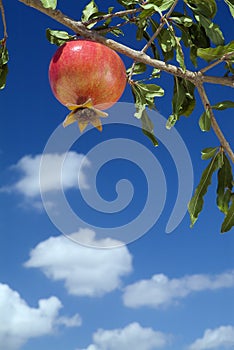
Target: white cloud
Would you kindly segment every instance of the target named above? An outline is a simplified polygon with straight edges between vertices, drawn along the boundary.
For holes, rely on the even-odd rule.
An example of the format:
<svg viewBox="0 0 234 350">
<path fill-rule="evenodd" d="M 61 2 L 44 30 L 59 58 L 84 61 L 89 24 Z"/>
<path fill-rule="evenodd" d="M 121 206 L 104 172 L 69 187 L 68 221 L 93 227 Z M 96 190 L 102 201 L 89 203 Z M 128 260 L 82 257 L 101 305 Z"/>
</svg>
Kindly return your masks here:
<svg viewBox="0 0 234 350">
<path fill-rule="evenodd" d="M 90 166 L 88 159 L 83 155 L 72 151 L 61 154 L 40 154 L 35 156 L 29 155 L 23 157 L 16 164 L 11 167 L 11 169 L 20 173 L 20 179 L 11 185 L 1 188 L 1 191 L 8 192 L 16 191 L 28 198 L 31 199 L 40 195 L 40 186 L 44 192 L 57 190 L 61 188 L 61 181 L 64 190 L 78 187 L 78 175 L 81 188 L 88 188 L 84 171 L 86 167 Z M 43 156 L 43 173 L 39 173 L 42 172 L 41 162 Z"/>
<path fill-rule="evenodd" d="M 198 339 L 192 344 L 189 346 L 189 350 L 200 350 L 217 349 L 224 348 L 229 349 L 233 349 L 234 347 L 234 326 L 229 325 L 227 326 L 220 326 L 219 328 L 213 329 L 206 329 L 202 338 Z"/>
<path fill-rule="evenodd" d="M 53 296 L 47 299 L 42 299 L 38 301 L 38 308 L 31 308 L 21 297 L 18 292 L 11 289 L 8 285 L 0 283 L 0 313 L 1 317 L 0 328 L 0 342 L 1 346 L 4 346 L 4 350 L 16 350 L 18 349 L 31 338 L 43 336 L 54 333 L 57 324 L 69 326 L 69 318 L 65 317 L 66 322 L 60 322 L 59 312 L 62 307 L 60 300 L 56 297 Z M 79 315 L 75 315 L 70 320 L 74 327 L 81 324 L 75 324 L 74 320 L 80 319 Z"/>
<path fill-rule="evenodd" d="M 222 288 L 227 288 L 234 287 L 234 271 L 229 272 L 216 275 L 206 275 L 200 274 L 170 279 L 165 274 L 156 274 L 151 279 L 139 281 L 126 287 L 123 296 L 124 305 L 131 307 L 139 307 L 144 306 L 155 307 L 166 306 L 172 303 L 176 302 L 180 299 L 185 297 L 192 293 L 207 290 L 214 290 Z"/>
<path fill-rule="evenodd" d="M 75 243 L 62 235 L 57 237 L 52 237 L 38 244 L 30 253 L 30 258 L 25 264 L 26 267 L 40 268 L 46 276 L 52 280 L 57 281 L 61 280 L 65 282 L 65 286 L 70 294 L 81 296 L 101 296 L 120 287 L 121 283 L 121 277 L 129 274 L 132 270 L 132 258 L 126 246 L 112 249 L 98 249 L 85 247 Z M 80 229 L 80 231 L 69 236 L 76 241 L 81 241 L 85 238 L 86 242 L 90 242 L 90 246 L 94 246 L 106 247 L 110 246 L 112 239 L 95 240 L 95 233 L 88 229 Z M 113 240 L 113 245 L 116 243 Z"/>
<path fill-rule="evenodd" d="M 143 328 L 140 324 L 135 322 L 128 325 L 124 328 L 120 329 L 108 330 L 99 329 L 93 336 L 93 344 L 89 345 L 86 349 L 81 349 L 84 350 L 127 350 L 131 349 L 144 350 L 153 350 L 162 348 L 166 346 L 171 340 L 171 336 L 158 331 L 156 331 L 151 328 Z"/>
<path fill-rule="evenodd" d="M 69 328 L 74 327 L 81 326 L 82 322 L 82 320 L 79 314 L 75 314 L 74 316 L 70 317 L 62 316 L 57 319 L 56 324 L 61 325 L 63 325 Z"/>
</svg>

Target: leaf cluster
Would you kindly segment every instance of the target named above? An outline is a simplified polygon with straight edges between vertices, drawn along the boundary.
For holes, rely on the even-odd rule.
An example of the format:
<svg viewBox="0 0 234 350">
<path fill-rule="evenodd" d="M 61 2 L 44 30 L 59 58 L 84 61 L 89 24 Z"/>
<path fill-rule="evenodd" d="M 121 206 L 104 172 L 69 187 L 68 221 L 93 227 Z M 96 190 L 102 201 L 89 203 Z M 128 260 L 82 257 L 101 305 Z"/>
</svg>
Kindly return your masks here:
<svg viewBox="0 0 234 350">
<path fill-rule="evenodd" d="M 100 11 L 95 1 L 91 0 L 83 9 L 81 20 L 87 28 L 97 31 L 103 35 L 124 35 L 124 29 L 129 30 L 129 25 L 135 27 L 136 40 L 145 42 L 142 52 L 151 49 L 152 58 L 166 62 L 177 62 L 179 70 L 186 73 L 187 65 L 186 55 L 189 51 L 190 64 L 197 68 L 199 63 L 204 61 L 215 66 L 219 63 L 224 62 L 224 77 L 234 73 L 233 65 L 234 59 L 234 41 L 225 44 L 224 36 L 220 27 L 214 21 L 217 10 L 216 0 L 183 0 L 183 11 L 177 11 L 174 6 L 177 1 L 173 0 L 149 0 L 145 1 L 129 0 L 117 0 L 118 4 L 123 7 L 123 11 L 114 12 L 114 7 L 109 7 L 106 12 Z M 220 211 L 224 213 L 225 217 L 220 232 L 227 232 L 234 224 L 234 209 L 232 189 L 233 181 L 232 169 L 228 159 L 223 149 L 209 147 L 202 151 L 202 159 L 210 159 L 210 163 L 203 172 L 201 179 L 188 206 L 192 227 L 203 207 L 204 198 L 212 179 L 213 173 L 217 171 L 217 199 L 216 204 Z M 143 133 L 151 140 L 154 146 L 159 145 L 154 133 L 154 125 L 147 112 L 147 108 L 156 110 L 156 99 L 164 95 L 164 89 L 153 81 L 159 78 L 161 72 L 155 68 L 150 71 L 142 62 L 133 62 L 132 66 L 128 68 L 127 73 L 136 108 L 135 117 L 141 120 Z M 181 116 L 190 117 L 196 106 L 195 85 L 191 81 L 185 78 L 174 76 L 174 82 L 172 102 L 172 111 L 167 121 L 166 128 L 170 129 L 179 121 Z M 234 106 L 234 101 L 224 101 L 211 106 L 207 105 L 199 120 L 200 129 L 207 132 L 212 128 L 212 110 L 220 111 Z M 57 45 L 61 45 L 65 42 L 74 38 L 66 32 L 47 29 L 47 37 L 50 42 Z M 229 8 L 231 16 L 234 17 L 234 7 L 233 0 L 224 0 Z M 55 1 L 44 0 L 45 5 L 54 8 Z M 118 24 L 113 25 L 113 20 L 117 16 Z"/>
<path fill-rule="evenodd" d="M 197 220 L 199 215 L 203 208 L 204 201 L 204 197 L 211 183 L 213 174 L 217 171 L 217 192 L 216 203 L 219 210 L 225 215 L 221 228 L 222 233 L 226 232 L 230 230 L 234 224 L 234 193 L 232 193 L 233 185 L 234 184 L 233 179 L 232 168 L 230 163 L 222 148 L 214 147 L 213 148 L 209 147 L 202 151 L 202 159 L 205 160 L 211 159 L 208 165 L 203 172 L 199 183 L 192 198 L 189 203 L 188 208 L 190 216 L 191 222 L 191 226 L 193 226 Z"/>
<path fill-rule="evenodd" d="M 187 78 L 188 68 L 198 70 L 204 78 L 204 72 L 220 64 L 224 78 L 233 79 L 234 72 L 234 41 L 226 42 L 223 32 L 215 20 L 218 0 L 116 0 L 117 10 L 112 6 L 103 11 L 99 9 L 95 0 L 89 0 L 83 9 L 80 20 L 86 28 L 108 37 L 112 35 L 117 36 L 123 35 L 129 30 L 135 34 L 136 41 L 142 44 L 141 54 L 147 53 L 151 58 L 174 66 L 180 74 L 172 73 L 174 77 L 173 94 L 170 114 L 166 126 L 169 130 L 179 121 L 182 116 L 189 117 L 194 111 L 196 103 L 195 88 L 199 87 L 195 80 Z M 202 159 L 210 161 L 202 174 L 201 179 L 188 206 L 192 227 L 196 221 L 203 207 L 204 197 L 210 185 L 214 173 L 217 172 L 217 198 L 216 203 L 218 208 L 225 216 L 220 232 L 227 232 L 234 224 L 234 196 L 232 192 L 233 181 L 232 168 L 226 153 L 230 155 L 220 139 L 222 147 L 209 147 L 202 151 Z M 134 116 L 141 121 L 143 133 L 157 146 L 158 142 L 154 133 L 154 126 L 147 113 L 147 108 L 156 110 L 157 98 L 164 96 L 164 89 L 155 82 L 159 80 L 161 72 L 159 69 L 147 67 L 143 62 L 133 61 L 131 66 L 126 71 L 133 96 L 136 110 Z M 201 131 L 208 132 L 213 126 L 214 112 L 234 107 L 234 102 L 229 100 L 210 105 L 203 96 L 202 100 L 204 111 L 198 121 Z M 72 35 L 65 31 L 46 29 L 46 36 L 50 43 L 60 46 L 69 40 L 73 40 L 77 37 L 76 33 Z M 7 73 L 8 53 L 4 39 L 0 43 L 0 90 L 5 86 Z M 45 9 L 55 10 L 57 6 L 57 0 L 39 0 Z M 234 18 L 234 0 L 224 0 L 225 6 L 229 8 L 230 18 Z"/>
<path fill-rule="evenodd" d="M 3 40 L 0 41 L 0 89 L 2 89 L 4 88 L 6 84 L 6 80 L 8 72 L 8 68 L 9 54 L 6 46 L 6 42 L 4 38 Z"/>
</svg>

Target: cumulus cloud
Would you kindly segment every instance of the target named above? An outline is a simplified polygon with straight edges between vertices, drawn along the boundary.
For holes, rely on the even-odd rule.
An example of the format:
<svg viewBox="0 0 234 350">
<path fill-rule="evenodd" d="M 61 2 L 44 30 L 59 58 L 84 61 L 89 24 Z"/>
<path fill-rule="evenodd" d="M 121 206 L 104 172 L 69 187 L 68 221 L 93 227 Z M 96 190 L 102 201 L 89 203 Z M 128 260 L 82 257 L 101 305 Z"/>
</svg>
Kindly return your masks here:
<svg viewBox="0 0 234 350">
<path fill-rule="evenodd" d="M 108 330 L 99 329 L 93 336 L 93 344 L 89 345 L 86 349 L 79 349 L 82 350 L 127 350 L 131 349 L 144 350 L 151 350 L 160 349 L 166 346 L 171 340 L 171 336 L 158 331 L 156 331 L 151 328 L 143 328 L 140 324 L 135 322 L 128 325 L 124 328 L 120 329 Z"/>
<path fill-rule="evenodd" d="M 39 337 L 52 334 L 58 325 L 71 326 L 77 326 L 81 324 L 81 320 L 79 315 L 75 315 L 70 319 L 67 317 L 59 317 L 59 312 L 62 307 L 60 300 L 56 297 L 53 296 L 47 299 L 43 299 L 39 300 L 37 309 L 30 307 L 21 297 L 18 292 L 11 289 L 8 285 L 0 283 L 0 313 L 1 317 L 0 328 L 0 343 L 4 348 L 4 350 L 17 350 L 31 338 Z"/>
<path fill-rule="evenodd" d="M 67 291 L 71 294 L 79 296 L 101 296 L 118 288 L 121 286 L 121 278 L 132 271 L 132 257 L 126 246 L 113 249 L 97 249 L 85 247 L 75 243 L 62 235 L 57 237 L 52 237 L 38 244 L 30 253 L 30 258 L 25 264 L 26 267 L 40 268 L 47 277 L 55 281 L 64 281 Z M 107 247 L 111 245 L 111 239 L 95 240 L 95 233 L 89 229 L 80 229 L 78 233 L 73 233 L 69 238 L 79 242 L 85 238 L 86 242 L 89 242 L 91 246 Z M 113 245 L 116 243 L 113 239 Z"/>
<path fill-rule="evenodd" d="M 40 154 L 35 156 L 27 155 L 20 159 L 16 164 L 11 167 L 11 170 L 15 171 L 20 174 L 19 178 L 13 185 L 2 187 L 0 191 L 11 192 L 15 191 L 30 199 L 34 198 L 40 195 L 41 187 L 44 192 L 49 191 L 54 191 L 60 189 L 62 184 L 64 190 L 78 187 L 78 175 L 79 177 L 79 183 L 81 188 L 88 188 L 86 177 L 84 171 L 86 167 L 90 166 L 90 161 L 81 154 L 71 151 L 70 152 L 59 154 L 54 153 L 52 154 Z M 43 158 L 43 163 L 40 162 Z M 43 164 L 43 170 L 41 165 L 41 164 Z M 41 170 L 43 173 L 39 174 Z"/>
<path fill-rule="evenodd" d="M 137 307 L 146 306 L 158 308 L 162 306 L 166 306 L 179 300 L 187 296 L 192 293 L 207 290 L 214 290 L 222 288 L 229 288 L 234 287 L 234 271 L 228 272 L 216 275 L 206 275 L 200 274 L 170 279 L 165 274 L 156 274 L 150 279 L 141 280 L 126 287 L 124 291 L 123 298 L 124 303 L 126 306 L 135 308 Z"/>
<path fill-rule="evenodd" d="M 221 347 L 227 349 L 233 349 L 234 347 L 234 326 L 228 325 L 226 326 L 221 326 L 217 328 L 213 329 L 209 329 L 205 330 L 203 337 L 198 339 L 193 343 L 189 346 L 189 350 L 201 350 L 216 349 L 220 349 Z"/>
</svg>

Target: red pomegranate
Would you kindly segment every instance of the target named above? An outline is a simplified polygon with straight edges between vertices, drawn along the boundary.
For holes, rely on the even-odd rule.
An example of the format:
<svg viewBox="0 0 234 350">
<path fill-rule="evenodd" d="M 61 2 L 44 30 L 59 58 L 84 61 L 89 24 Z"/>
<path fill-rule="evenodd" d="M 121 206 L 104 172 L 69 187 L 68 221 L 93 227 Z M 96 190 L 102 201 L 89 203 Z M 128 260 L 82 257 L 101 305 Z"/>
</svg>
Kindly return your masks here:
<svg viewBox="0 0 234 350">
<path fill-rule="evenodd" d="M 52 91 L 55 96 L 61 103 L 69 108 L 71 112 L 64 121 L 63 125 L 66 126 L 77 121 L 82 132 L 89 122 L 102 131 L 101 123 L 99 117 L 104 117 L 108 114 L 101 111 L 110 107 L 118 101 L 124 91 L 126 84 L 126 75 L 124 63 L 116 52 L 104 45 L 90 40 L 76 40 L 69 41 L 58 48 L 51 60 L 49 67 L 49 80 Z"/>
</svg>

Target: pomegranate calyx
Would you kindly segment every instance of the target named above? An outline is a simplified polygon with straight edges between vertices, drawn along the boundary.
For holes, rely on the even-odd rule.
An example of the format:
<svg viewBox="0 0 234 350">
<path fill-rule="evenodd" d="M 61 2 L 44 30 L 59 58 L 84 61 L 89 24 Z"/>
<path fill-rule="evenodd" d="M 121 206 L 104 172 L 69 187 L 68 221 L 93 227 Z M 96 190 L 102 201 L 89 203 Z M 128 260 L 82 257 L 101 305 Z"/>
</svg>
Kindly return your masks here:
<svg viewBox="0 0 234 350">
<path fill-rule="evenodd" d="M 102 131 L 102 124 L 100 118 L 101 117 L 106 117 L 109 115 L 108 114 L 94 107 L 91 99 L 88 99 L 85 103 L 80 105 L 72 104 L 66 104 L 67 108 L 72 111 L 67 115 L 67 116 L 63 123 L 64 128 L 65 127 L 73 123 L 74 122 L 78 122 L 78 125 L 81 132 L 83 132 L 90 122 L 95 128 L 96 128 L 100 131 Z"/>
</svg>

